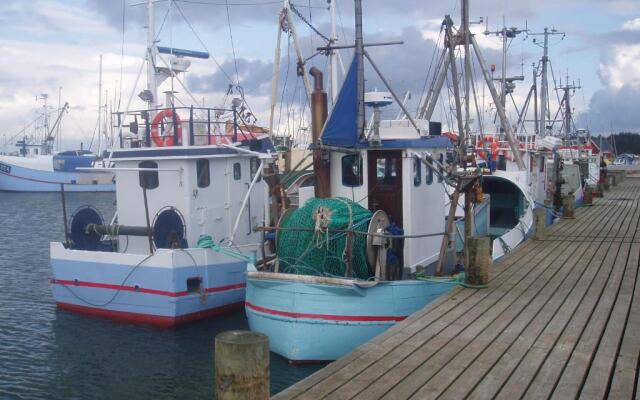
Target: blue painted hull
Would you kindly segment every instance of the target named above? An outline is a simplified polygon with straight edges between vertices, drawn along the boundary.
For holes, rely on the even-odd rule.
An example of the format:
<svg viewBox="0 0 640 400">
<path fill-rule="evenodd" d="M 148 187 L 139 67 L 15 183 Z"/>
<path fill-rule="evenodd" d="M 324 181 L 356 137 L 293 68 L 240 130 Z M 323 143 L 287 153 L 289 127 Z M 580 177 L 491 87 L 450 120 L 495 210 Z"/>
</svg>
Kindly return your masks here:
<svg viewBox="0 0 640 400">
<path fill-rule="evenodd" d="M 328 361 L 338 359 L 420 309 L 452 288 L 451 283 L 437 283 L 411 280 L 403 281 L 381 282 L 372 287 L 360 287 L 353 285 L 318 284 L 293 281 L 295 274 L 286 280 L 257 278 L 251 275 L 247 278 L 247 296 L 245 306 L 250 329 L 270 336 L 270 350 L 294 362 Z"/>
<path fill-rule="evenodd" d="M 237 262 L 209 265 L 172 266 L 154 265 L 153 258 L 141 265 L 133 264 L 118 264 L 93 261 L 73 261 L 51 257 L 51 264 L 53 276 L 51 280 L 53 296 L 59 308 L 104 317 L 168 327 L 201 318 L 241 308 L 244 302 L 246 262 Z M 190 289 L 186 281 L 191 278 L 201 279 L 200 287 Z"/>
<path fill-rule="evenodd" d="M 90 172 L 45 171 L 20 167 L 14 165 L 7 171 L 0 171 L 0 191 L 29 192 L 59 192 L 61 183 L 65 183 L 65 191 L 74 192 L 108 192 L 115 191 L 115 183 L 106 184 L 94 183 L 88 177 Z"/>
</svg>

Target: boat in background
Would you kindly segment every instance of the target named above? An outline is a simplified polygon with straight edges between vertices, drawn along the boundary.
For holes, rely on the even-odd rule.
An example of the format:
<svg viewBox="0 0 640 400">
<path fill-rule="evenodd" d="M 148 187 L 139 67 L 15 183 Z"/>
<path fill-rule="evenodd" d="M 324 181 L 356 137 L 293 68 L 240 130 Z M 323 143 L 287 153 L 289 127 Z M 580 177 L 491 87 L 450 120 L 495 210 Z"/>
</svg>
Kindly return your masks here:
<svg viewBox="0 0 640 400">
<path fill-rule="evenodd" d="M 54 139 L 53 133 L 68 105 L 67 102 L 62 108 L 53 126 L 49 128 L 48 110 L 46 103 L 46 95 L 43 95 L 44 101 L 42 138 L 30 137 L 24 137 L 16 143 L 17 151 L 7 155 L 0 155 L 0 191 L 25 192 L 59 192 L 64 184 L 64 191 L 75 192 L 110 192 L 115 190 L 114 177 L 112 172 L 91 170 L 93 166 L 100 164 L 100 158 L 95 154 L 86 150 L 74 150 L 54 153 Z"/>
</svg>

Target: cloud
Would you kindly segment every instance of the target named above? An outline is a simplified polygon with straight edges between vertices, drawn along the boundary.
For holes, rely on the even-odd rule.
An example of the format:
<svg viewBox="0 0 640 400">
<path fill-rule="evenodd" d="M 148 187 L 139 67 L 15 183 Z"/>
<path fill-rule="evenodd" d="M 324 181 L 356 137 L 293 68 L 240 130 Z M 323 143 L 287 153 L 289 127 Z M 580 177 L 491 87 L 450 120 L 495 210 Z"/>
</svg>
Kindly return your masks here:
<svg viewBox="0 0 640 400">
<path fill-rule="evenodd" d="M 611 132 L 611 130 L 618 132 L 623 131 L 640 131 L 640 116 L 638 112 L 638 104 L 640 104 L 640 87 L 629 84 L 625 84 L 617 89 L 611 87 L 599 90 L 593 95 L 589 104 L 588 111 L 579 115 L 578 120 L 579 126 L 589 126 L 592 132 L 598 133 Z"/>
<path fill-rule="evenodd" d="M 237 67 L 237 75 L 245 92 L 249 92 L 256 95 L 263 95 L 268 93 L 272 75 L 273 63 L 260 60 L 248 60 L 244 58 L 238 58 L 236 63 L 234 60 L 227 60 L 221 64 L 222 69 L 218 69 L 212 73 L 208 74 L 189 74 L 187 80 L 187 86 L 196 93 L 222 92 L 226 91 L 230 83 L 229 77 L 235 81 L 236 77 L 235 71 Z"/>
</svg>

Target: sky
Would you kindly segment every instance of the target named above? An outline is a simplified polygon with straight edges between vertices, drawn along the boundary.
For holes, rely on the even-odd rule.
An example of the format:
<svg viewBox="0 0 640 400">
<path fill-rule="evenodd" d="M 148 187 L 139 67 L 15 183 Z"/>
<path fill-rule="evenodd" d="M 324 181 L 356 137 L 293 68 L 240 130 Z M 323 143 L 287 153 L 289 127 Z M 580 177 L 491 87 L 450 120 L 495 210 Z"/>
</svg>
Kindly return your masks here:
<svg viewBox="0 0 640 400">
<path fill-rule="evenodd" d="M 68 101 L 70 111 L 61 119 L 62 147 L 97 144 L 95 132 L 98 118 L 99 59 L 102 55 L 102 102 L 108 110 L 123 110 L 131 96 L 131 109 L 142 109 L 146 106 L 136 97 L 147 83 L 144 69 L 136 87 L 135 82 L 144 60 L 146 41 L 146 6 L 137 0 L 1 0 L 0 5 L 0 96 L 1 146 L 25 133 L 32 134 L 40 122 L 33 122 L 42 111 L 41 94 L 48 93 L 48 103 L 54 109 Z M 550 58 L 557 83 L 569 81 L 581 87 L 572 98 L 577 127 L 590 129 L 594 134 L 615 131 L 640 131 L 640 0 L 471 0 L 470 13 L 473 24 L 472 28 L 488 62 L 501 68 L 501 41 L 496 36 L 483 34 L 486 28 L 492 31 L 501 28 L 503 16 L 508 27 L 527 28 L 530 33 L 540 32 L 547 26 L 565 34 L 551 37 Z M 230 97 L 238 96 L 238 88 L 224 101 L 229 84 L 239 85 L 259 124 L 268 125 L 273 64 L 281 0 L 165 0 L 155 2 L 157 36 L 159 45 L 205 51 L 212 55 L 208 60 L 193 59 L 186 75 L 179 76 L 185 87 L 175 80 L 172 85 L 185 104 L 193 103 L 192 98 L 211 107 L 227 104 Z M 445 14 L 450 14 L 457 25 L 459 18 L 459 0 L 363 0 L 365 42 L 403 40 L 403 45 L 370 48 L 371 56 L 401 98 L 410 91 L 409 109 L 414 112 L 441 46 L 439 41 L 441 24 Z M 281 63 L 275 125 L 280 132 L 294 135 L 308 127 L 308 109 L 296 71 L 294 46 L 287 34 L 282 39 Z M 541 40 L 540 36 L 522 34 L 509 43 L 508 76 L 523 75 L 527 78 L 517 84 L 513 100 L 520 108 L 531 85 L 532 65 L 542 57 L 542 50 L 532 39 Z M 298 11 L 325 37 L 331 33 L 327 0 L 291 0 Z M 337 28 L 340 44 L 353 44 L 353 1 L 337 0 Z M 295 14 L 294 21 L 304 56 L 310 58 L 325 41 Z M 480 112 L 475 115 L 487 125 L 492 119 L 485 111 L 491 102 L 484 86 L 477 83 L 477 94 Z M 433 117 L 451 125 L 450 98 L 444 93 Z M 369 67 L 367 73 L 367 90 L 387 90 Z M 320 53 L 306 62 L 307 67 L 314 65 L 327 73 L 327 58 Z M 348 50 L 341 52 L 342 63 L 348 66 L 351 56 Z M 515 108 L 508 104 L 510 118 L 516 116 Z M 170 89 L 171 82 L 167 81 L 159 92 Z M 558 106 L 552 89 L 552 109 Z M 474 64 L 475 80 L 480 81 L 479 73 Z M 387 111 L 394 114 L 397 107 Z"/>
</svg>

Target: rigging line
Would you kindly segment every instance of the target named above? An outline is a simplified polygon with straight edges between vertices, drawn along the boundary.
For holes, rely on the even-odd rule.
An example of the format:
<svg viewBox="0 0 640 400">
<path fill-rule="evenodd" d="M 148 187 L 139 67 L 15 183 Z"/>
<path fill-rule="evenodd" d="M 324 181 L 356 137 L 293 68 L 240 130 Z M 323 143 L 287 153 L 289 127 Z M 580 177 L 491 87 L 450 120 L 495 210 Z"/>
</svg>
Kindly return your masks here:
<svg viewBox="0 0 640 400">
<path fill-rule="evenodd" d="M 238 70 L 237 59 L 235 49 L 234 41 L 233 37 L 231 24 L 230 19 L 230 11 L 228 3 L 228 0 L 225 0 L 226 6 L 226 15 L 228 28 L 231 44 L 234 63 L 234 65 L 236 76 L 236 85 L 240 86 L 239 79 L 239 75 Z"/>
<path fill-rule="evenodd" d="M 442 31 L 440 31 L 437 41 L 435 43 L 434 51 L 433 51 L 431 59 L 424 82 L 422 90 L 422 97 L 425 102 L 429 94 L 426 94 L 427 86 L 429 83 L 429 79 L 431 76 L 431 72 L 435 59 L 438 58 L 438 65 L 440 65 L 442 57 L 436 55 L 436 53 L 440 53 L 438 49 L 439 49 L 439 45 L 442 34 Z M 416 115 L 417 117 L 422 105 L 420 101 L 416 106 Z M 434 70 L 434 74 L 439 71 L 439 67 Z"/>
<path fill-rule="evenodd" d="M 243 3 L 241 2 L 229 3 L 225 1 L 225 3 L 215 2 L 202 1 L 192 0 L 174 0 L 175 2 L 179 1 L 184 3 L 205 5 L 212 6 L 259 6 L 274 5 L 278 5 L 282 4 L 282 1 L 273 1 L 255 2 L 251 2 Z"/>
<path fill-rule="evenodd" d="M 290 8 L 294 13 L 295 14 L 314 32 L 329 44 L 331 43 L 331 41 L 328 37 L 323 34 L 315 27 L 312 24 L 296 7 L 293 3 L 290 3 Z"/>
<path fill-rule="evenodd" d="M 279 114 L 278 119 L 278 126 L 281 127 L 282 114 L 282 110 L 284 102 L 286 86 L 287 86 L 288 79 L 291 62 L 290 57 L 291 35 L 290 32 L 287 37 L 287 61 L 286 65 L 285 78 L 283 84 L 282 92 L 280 100 Z"/>
<path fill-rule="evenodd" d="M 175 2 L 176 7 L 192 32 L 199 42 L 208 53 L 213 61 L 219 69 L 225 76 L 228 80 L 230 82 L 233 84 L 233 80 L 230 76 L 216 59 L 213 55 L 200 37 L 197 33 L 179 5 L 178 2 Z"/>
</svg>

